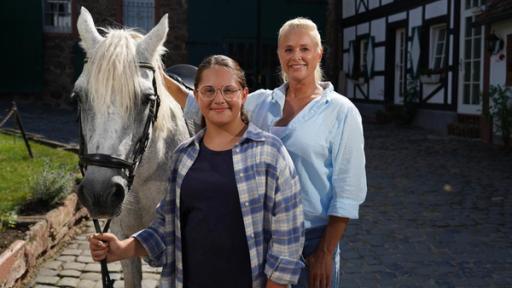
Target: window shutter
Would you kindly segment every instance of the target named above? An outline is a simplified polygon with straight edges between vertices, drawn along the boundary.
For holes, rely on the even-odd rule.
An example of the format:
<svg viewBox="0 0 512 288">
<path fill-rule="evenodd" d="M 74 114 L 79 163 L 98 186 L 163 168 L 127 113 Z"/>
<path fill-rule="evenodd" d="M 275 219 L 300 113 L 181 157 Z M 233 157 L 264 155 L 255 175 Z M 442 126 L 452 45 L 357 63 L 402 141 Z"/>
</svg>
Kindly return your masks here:
<svg viewBox="0 0 512 288">
<path fill-rule="evenodd" d="M 374 46 L 375 38 L 371 35 L 368 39 L 368 43 L 366 55 L 366 66 L 367 78 L 369 79 L 373 77 L 374 67 L 374 60 L 375 56 L 374 51 Z"/>
<path fill-rule="evenodd" d="M 419 35 L 420 27 L 414 27 L 412 30 L 412 40 L 410 52 L 411 66 L 411 73 L 412 78 L 417 78 L 418 76 L 418 70 L 420 55 L 420 37 Z"/>
<path fill-rule="evenodd" d="M 355 58 L 356 56 L 354 52 L 354 40 L 350 41 L 349 42 L 349 48 L 348 65 L 348 69 L 347 73 L 349 77 L 353 77 L 355 74 Z"/>
</svg>

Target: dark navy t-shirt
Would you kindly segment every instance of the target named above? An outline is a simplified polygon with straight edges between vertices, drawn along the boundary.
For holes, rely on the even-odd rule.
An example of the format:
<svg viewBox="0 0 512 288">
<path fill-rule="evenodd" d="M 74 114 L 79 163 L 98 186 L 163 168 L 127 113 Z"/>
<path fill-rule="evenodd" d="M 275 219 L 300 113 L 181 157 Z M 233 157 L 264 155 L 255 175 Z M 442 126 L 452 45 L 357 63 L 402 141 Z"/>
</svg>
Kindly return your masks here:
<svg viewBox="0 0 512 288">
<path fill-rule="evenodd" d="M 237 288 L 252 287 L 251 267 L 249 253 L 235 177 L 231 150 L 223 151 L 211 151 L 202 143 L 197 159 L 185 176 L 181 187 L 180 204 L 180 214 L 182 241 L 184 288 L 212 287 L 230 287 Z"/>
</svg>

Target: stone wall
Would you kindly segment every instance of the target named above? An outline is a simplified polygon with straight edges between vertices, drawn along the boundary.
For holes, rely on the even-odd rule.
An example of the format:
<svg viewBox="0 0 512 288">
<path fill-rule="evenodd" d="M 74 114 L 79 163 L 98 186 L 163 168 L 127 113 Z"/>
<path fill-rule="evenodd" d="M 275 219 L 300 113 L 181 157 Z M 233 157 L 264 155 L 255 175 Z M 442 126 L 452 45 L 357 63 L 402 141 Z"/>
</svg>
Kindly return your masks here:
<svg viewBox="0 0 512 288">
<path fill-rule="evenodd" d="M 89 217 L 86 209 L 79 206 L 76 194 L 71 194 L 65 200 L 63 205 L 50 211 L 33 225 L 27 233 L 25 239 L 16 241 L 0 255 L 0 288 L 15 287 L 25 287 L 23 283 L 26 279 L 30 278 L 37 269 L 37 265 L 46 257 L 50 256 L 59 249 L 78 232 L 77 225 L 81 223 L 83 219 Z"/>
</svg>

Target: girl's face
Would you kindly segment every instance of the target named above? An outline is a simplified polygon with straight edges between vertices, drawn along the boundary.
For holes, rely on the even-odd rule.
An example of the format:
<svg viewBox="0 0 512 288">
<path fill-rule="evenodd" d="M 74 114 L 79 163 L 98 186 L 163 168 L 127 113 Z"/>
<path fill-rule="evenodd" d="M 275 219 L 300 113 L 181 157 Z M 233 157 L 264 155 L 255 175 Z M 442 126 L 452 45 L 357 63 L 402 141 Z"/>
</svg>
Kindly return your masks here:
<svg viewBox="0 0 512 288">
<path fill-rule="evenodd" d="M 220 127 L 227 126 L 241 122 L 241 113 L 242 107 L 246 100 L 248 93 L 248 89 L 241 87 L 234 72 L 231 69 L 219 66 L 213 66 L 202 71 L 201 80 L 195 91 L 195 96 L 201 112 L 205 119 L 207 125 L 214 125 Z"/>
<path fill-rule="evenodd" d="M 314 79 L 315 75 L 315 70 L 322 58 L 322 51 L 315 42 L 311 33 L 303 29 L 291 29 L 281 36 L 278 45 L 278 55 L 281 67 L 284 73 L 286 73 L 289 81 L 301 81 L 310 78 Z"/>
</svg>

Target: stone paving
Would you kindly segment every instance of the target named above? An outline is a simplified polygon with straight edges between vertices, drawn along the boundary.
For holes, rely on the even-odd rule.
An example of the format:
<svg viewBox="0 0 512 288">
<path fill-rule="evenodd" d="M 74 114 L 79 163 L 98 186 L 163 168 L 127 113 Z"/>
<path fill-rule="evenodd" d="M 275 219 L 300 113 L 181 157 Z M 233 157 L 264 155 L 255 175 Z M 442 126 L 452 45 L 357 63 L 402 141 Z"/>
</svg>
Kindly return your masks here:
<svg viewBox="0 0 512 288">
<path fill-rule="evenodd" d="M 423 130 L 399 128 L 392 126 L 365 125 L 368 190 L 367 200 L 360 209 L 360 219 L 350 222 L 342 247 L 342 287 L 512 287 L 512 153 L 484 144 L 479 141 L 432 135 Z"/>
<path fill-rule="evenodd" d="M 88 246 L 86 236 L 94 232 L 93 224 L 89 224 L 82 235 L 77 237 L 61 251 L 58 255 L 42 264 L 30 286 L 36 288 L 63 287 L 92 288 L 102 288 L 100 264 L 92 260 Z M 143 275 L 142 288 L 153 288 L 158 287 L 158 281 L 160 277 L 160 269 L 151 267 L 143 262 Z M 124 287 L 123 277 L 120 262 L 108 263 L 111 279 L 115 279 L 114 288 Z"/>
<path fill-rule="evenodd" d="M 342 287 L 512 287 L 512 153 L 472 140 L 441 136 L 419 129 L 365 124 L 368 188 L 367 200 L 360 208 L 360 219 L 351 221 L 342 245 Z M 36 287 L 101 287 L 98 263 L 91 264 L 83 234 L 73 242 L 55 259 L 44 264 L 39 273 Z M 56 111 L 57 117 L 40 117 L 40 108 L 23 107 L 19 105 L 21 111 L 28 111 L 23 118 L 29 132 L 41 134 L 52 140 L 59 140 L 76 144 L 76 130 L 71 129 L 75 124 L 73 111 Z M 157 273 L 145 273 L 145 283 L 151 287 L 156 283 Z M 119 265 L 109 264 L 111 270 L 119 271 Z M 116 287 L 122 286 L 122 281 L 116 281 Z M 114 277 L 122 278 L 120 273 L 116 272 Z M 3 111 L 0 100 L 0 119 Z"/>
</svg>

